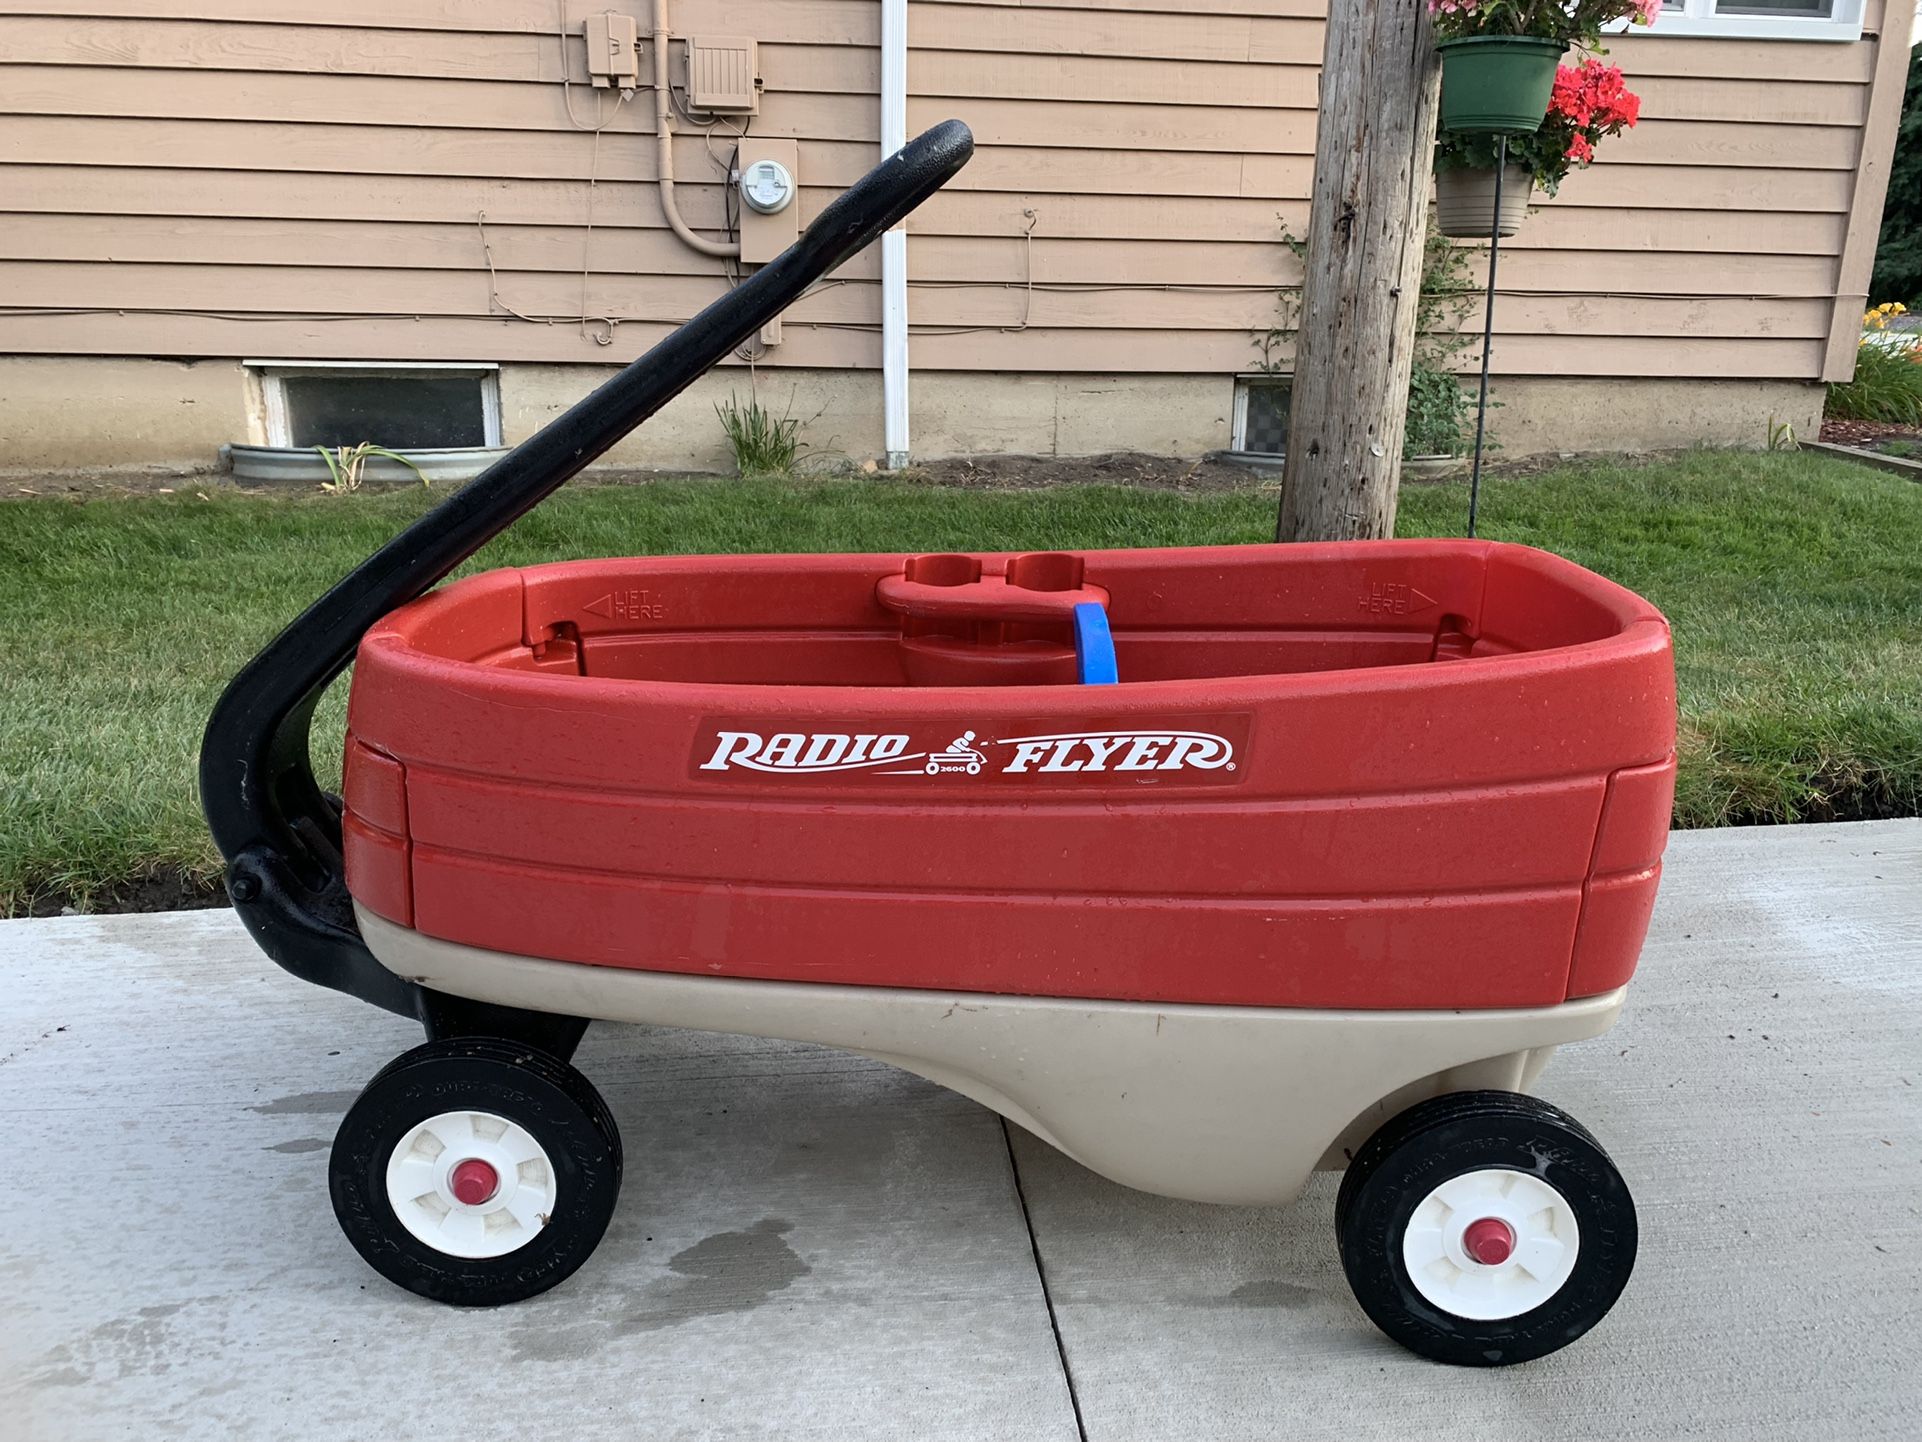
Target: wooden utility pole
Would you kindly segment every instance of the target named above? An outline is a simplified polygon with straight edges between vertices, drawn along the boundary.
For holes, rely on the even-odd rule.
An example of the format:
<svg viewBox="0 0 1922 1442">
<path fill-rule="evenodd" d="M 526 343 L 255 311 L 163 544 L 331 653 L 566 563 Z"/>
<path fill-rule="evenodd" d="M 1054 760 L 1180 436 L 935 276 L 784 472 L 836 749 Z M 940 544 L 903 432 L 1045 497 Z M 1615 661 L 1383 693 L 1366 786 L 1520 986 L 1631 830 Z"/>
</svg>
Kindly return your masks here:
<svg viewBox="0 0 1922 1442">
<path fill-rule="evenodd" d="M 1436 123 L 1439 69 L 1424 0 L 1334 0 L 1329 9 L 1319 95 L 1317 148 L 1277 539 L 1284 540 L 1385 538 L 1393 534 Z"/>
</svg>

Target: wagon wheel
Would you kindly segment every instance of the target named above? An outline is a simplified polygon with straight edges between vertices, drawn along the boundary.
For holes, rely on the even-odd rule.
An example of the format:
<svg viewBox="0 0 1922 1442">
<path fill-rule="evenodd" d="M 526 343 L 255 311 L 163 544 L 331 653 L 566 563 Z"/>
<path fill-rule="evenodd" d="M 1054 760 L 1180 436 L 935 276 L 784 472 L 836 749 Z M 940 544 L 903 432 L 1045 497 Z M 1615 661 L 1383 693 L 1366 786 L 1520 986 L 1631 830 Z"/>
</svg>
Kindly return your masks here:
<svg viewBox="0 0 1922 1442">
<path fill-rule="evenodd" d="M 578 1070 L 538 1050 L 489 1037 L 432 1041 L 404 1054 L 375 1077 L 349 1110 L 337 1135 L 330 1162 L 330 1189 L 340 1226 L 364 1260 L 389 1280 L 425 1297 L 461 1306 L 494 1306 L 531 1297 L 565 1280 L 592 1254 L 611 1218 L 622 1175 L 619 1134 L 603 1100 Z"/>
<path fill-rule="evenodd" d="M 1447 1095 L 1419 1105 L 1385 1123 L 1355 1155 L 1337 1196 L 1336 1225 L 1343 1266 L 1362 1309 L 1389 1337 L 1423 1356 L 1456 1365 L 1489 1366 L 1528 1361 L 1575 1341 L 1608 1313 L 1628 1281 L 1637 1249 L 1636 1213 L 1624 1180 L 1595 1139 L 1571 1117 L 1545 1102 L 1521 1094 L 1485 1091 Z"/>
</svg>

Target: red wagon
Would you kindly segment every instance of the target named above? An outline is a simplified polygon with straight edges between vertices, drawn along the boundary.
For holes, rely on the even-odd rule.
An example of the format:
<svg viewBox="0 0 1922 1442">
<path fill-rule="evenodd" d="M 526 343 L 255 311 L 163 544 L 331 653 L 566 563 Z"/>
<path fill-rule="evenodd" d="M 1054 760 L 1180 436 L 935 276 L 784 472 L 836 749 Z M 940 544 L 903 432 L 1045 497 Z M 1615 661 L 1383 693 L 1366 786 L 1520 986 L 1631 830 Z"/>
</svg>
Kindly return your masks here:
<svg viewBox="0 0 1922 1442">
<path fill-rule="evenodd" d="M 202 784 L 240 914 L 290 970 L 423 1019 L 431 1040 L 377 1076 L 343 1122 L 331 1178 L 342 1226 L 376 1269 L 420 1293 L 464 1304 L 507 1302 L 554 1285 L 591 1253 L 614 1207 L 621 1157 L 612 1117 L 569 1060 L 589 1017 L 812 1040 L 880 1057 L 982 1101 L 1107 1177 L 1164 1194 L 1229 1204 L 1290 1202 L 1316 1167 L 1347 1167 L 1336 1213 L 1343 1260 L 1362 1306 L 1391 1336 L 1432 1357 L 1477 1364 L 1524 1360 L 1572 1341 L 1605 1313 L 1628 1278 L 1637 1232 L 1627 1188 L 1588 1132 L 1525 1092 L 1556 1045 L 1600 1034 L 1617 1016 L 1654 899 L 1673 783 L 1674 678 L 1666 623 L 1644 600 L 1566 561 L 1517 546 L 1443 541 L 1058 553 L 621 559 L 488 572 L 423 596 L 429 585 L 966 159 L 965 129 L 931 131 L 826 213 L 792 252 L 699 320 L 376 556 L 242 673 L 209 726 Z M 318 795 L 304 756 L 311 699 L 357 646 L 343 803 Z"/>
</svg>

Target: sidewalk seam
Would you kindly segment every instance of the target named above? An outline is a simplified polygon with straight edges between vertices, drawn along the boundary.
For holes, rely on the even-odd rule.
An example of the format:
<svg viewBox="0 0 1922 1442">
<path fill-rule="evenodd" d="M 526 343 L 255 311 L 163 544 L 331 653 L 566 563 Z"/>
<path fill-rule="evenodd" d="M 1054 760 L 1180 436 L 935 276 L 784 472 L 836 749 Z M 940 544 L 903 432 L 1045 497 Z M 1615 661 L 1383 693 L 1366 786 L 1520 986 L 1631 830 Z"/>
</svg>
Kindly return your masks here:
<svg viewBox="0 0 1922 1442">
<path fill-rule="evenodd" d="M 1087 1442 L 1087 1433 L 1076 1385 L 1066 1352 L 1063 1336 L 1020 1173 L 1008 1119 L 999 1117 L 1015 1191 L 1047 1313 L 1058 1361 L 1070 1401 L 1078 1442 Z"/>
</svg>

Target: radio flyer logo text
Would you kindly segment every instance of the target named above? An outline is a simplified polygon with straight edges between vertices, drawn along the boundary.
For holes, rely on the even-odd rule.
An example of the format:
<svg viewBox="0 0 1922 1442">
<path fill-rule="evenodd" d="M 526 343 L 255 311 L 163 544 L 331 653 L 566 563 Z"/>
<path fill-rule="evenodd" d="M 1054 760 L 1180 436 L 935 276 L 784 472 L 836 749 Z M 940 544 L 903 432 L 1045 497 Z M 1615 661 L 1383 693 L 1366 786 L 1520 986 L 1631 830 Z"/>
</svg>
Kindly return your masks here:
<svg viewBox="0 0 1922 1442">
<path fill-rule="evenodd" d="M 1115 728 L 982 739 L 970 729 L 938 749 L 916 749 L 909 733 L 813 732 L 766 732 L 742 729 L 718 729 L 698 772 L 725 772 L 739 769 L 770 774 L 809 775 L 855 772 L 894 776 L 997 775 L 1125 774 L 1234 771 L 1236 764 L 1234 742 L 1214 732 L 1181 728 Z"/>
</svg>

